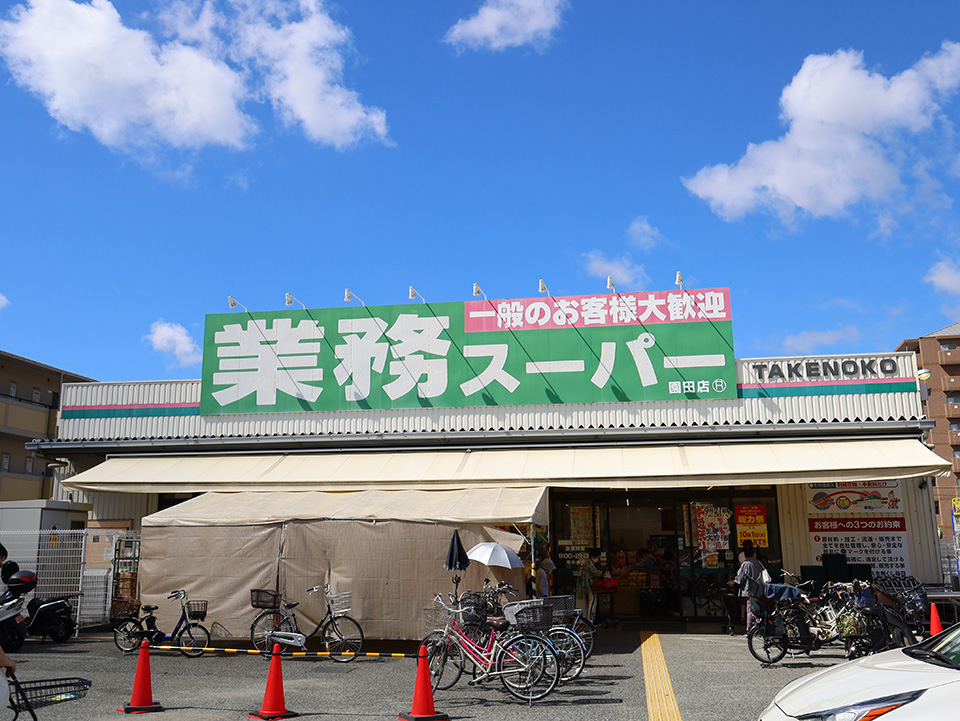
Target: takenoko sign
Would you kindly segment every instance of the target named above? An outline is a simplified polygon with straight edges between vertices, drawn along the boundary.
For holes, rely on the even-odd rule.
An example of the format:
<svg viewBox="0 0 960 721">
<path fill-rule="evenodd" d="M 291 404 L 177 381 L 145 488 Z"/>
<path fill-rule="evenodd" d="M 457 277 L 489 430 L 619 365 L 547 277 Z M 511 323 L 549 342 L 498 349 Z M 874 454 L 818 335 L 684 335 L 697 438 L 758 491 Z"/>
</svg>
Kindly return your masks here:
<svg viewBox="0 0 960 721">
<path fill-rule="evenodd" d="M 737 397 L 729 288 L 606 295 L 447 303 L 208 315 L 205 328 L 201 410 L 202 414 L 516 405 Z"/>
</svg>

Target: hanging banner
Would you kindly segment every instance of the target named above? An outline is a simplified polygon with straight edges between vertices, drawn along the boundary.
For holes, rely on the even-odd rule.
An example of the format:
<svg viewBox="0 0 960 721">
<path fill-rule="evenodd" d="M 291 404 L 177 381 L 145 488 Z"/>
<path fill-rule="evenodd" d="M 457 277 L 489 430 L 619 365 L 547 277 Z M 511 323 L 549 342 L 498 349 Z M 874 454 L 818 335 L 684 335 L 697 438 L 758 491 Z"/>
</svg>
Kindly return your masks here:
<svg viewBox="0 0 960 721">
<path fill-rule="evenodd" d="M 824 553 L 843 554 L 849 563 L 870 564 L 874 574 L 905 576 L 911 575 L 908 541 L 906 535 L 905 517 L 862 518 L 842 517 L 808 518 L 808 525 L 816 561 L 821 564 Z"/>
<path fill-rule="evenodd" d="M 511 300 L 293 310 L 259 313 L 237 312 L 206 317 L 200 414 L 222 414 L 369 409 L 487 406 L 691 399 L 729 399 L 737 396 L 729 288 Z"/>
<path fill-rule="evenodd" d="M 769 546 L 769 541 L 766 516 L 766 507 L 763 503 L 753 505 L 735 505 L 735 514 L 737 534 L 737 545 L 742 547 L 745 540 L 751 540 L 755 548 L 764 548 Z"/>
</svg>

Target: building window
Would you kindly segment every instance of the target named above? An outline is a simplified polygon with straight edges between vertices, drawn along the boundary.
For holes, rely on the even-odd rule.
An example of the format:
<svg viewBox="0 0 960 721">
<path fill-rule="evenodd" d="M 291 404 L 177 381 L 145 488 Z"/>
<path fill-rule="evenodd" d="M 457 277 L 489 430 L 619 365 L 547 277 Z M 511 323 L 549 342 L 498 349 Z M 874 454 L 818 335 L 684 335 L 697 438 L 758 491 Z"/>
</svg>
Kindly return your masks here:
<svg viewBox="0 0 960 721">
<path fill-rule="evenodd" d="M 41 403 L 41 390 L 38 388 L 34 388 L 32 392 L 32 398 L 33 402 L 37 403 Z"/>
<path fill-rule="evenodd" d="M 10 455 L 5 453 L 0 456 L 0 472 L 9 472 L 10 462 Z"/>
<path fill-rule="evenodd" d="M 947 395 L 946 400 L 947 404 L 953 404 L 960 403 L 960 396 L 954 394 L 952 395 Z"/>
<path fill-rule="evenodd" d="M 9 391 L 8 395 L 15 398 L 17 395 L 18 387 L 16 382 L 12 381 L 9 384 Z"/>
<path fill-rule="evenodd" d="M 940 344 L 940 351 L 951 351 L 957 349 L 957 342 L 941 341 Z"/>
<path fill-rule="evenodd" d="M 28 456 L 25 461 L 25 474 L 30 475 L 34 474 L 33 473 L 34 458 Z"/>
<path fill-rule="evenodd" d="M 935 515 L 939 515 L 940 513 L 940 505 L 939 501 L 934 500 L 935 508 Z"/>
</svg>

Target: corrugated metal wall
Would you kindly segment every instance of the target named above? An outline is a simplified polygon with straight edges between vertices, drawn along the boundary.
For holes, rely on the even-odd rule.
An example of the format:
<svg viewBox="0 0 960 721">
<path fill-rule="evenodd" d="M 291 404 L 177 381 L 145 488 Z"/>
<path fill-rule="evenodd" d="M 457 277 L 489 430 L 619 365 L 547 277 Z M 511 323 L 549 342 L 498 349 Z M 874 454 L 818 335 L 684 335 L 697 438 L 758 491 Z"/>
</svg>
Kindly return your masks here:
<svg viewBox="0 0 960 721">
<path fill-rule="evenodd" d="M 924 416 L 918 392 L 863 393 L 712 400 L 695 400 L 498 407 L 447 408 L 205 416 L 189 415 L 101 418 L 61 418 L 59 439 L 69 441 L 111 439 L 146 439 L 194 437 L 325 436 L 350 435 L 642 428 L 678 428 L 740 426 L 794 423 L 850 423 L 898 420 L 915 420 Z M 200 380 L 178 381 L 66 384 L 63 393 L 63 407 L 197 404 L 200 400 Z M 913 376 L 914 354 L 886 354 L 883 358 L 895 357 L 905 377 Z M 751 366 L 776 359 L 747 359 L 738 361 L 738 377 L 751 378 Z"/>
<path fill-rule="evenodd" d="M 899 512 L 841 512 L 843 517 L 862 518 L 904 517 L 906 525 L 906 542 L 909 550 L 912 575 L 924 583 L 941 584 L 942 577 L 931 488 L 928 481 L 925 489 L 919 489 L 922 479 L 904 479 L 897 491 L 902 494 L 903 510 Z M 809 513 L 808 488 L 806 484 L 781 485 L 777 489 L 783 560 L 783 568 L 799 574 L 800 565 L 820 565 L 814 556 L 808 520 L 814 514 Z"/>
</svg>

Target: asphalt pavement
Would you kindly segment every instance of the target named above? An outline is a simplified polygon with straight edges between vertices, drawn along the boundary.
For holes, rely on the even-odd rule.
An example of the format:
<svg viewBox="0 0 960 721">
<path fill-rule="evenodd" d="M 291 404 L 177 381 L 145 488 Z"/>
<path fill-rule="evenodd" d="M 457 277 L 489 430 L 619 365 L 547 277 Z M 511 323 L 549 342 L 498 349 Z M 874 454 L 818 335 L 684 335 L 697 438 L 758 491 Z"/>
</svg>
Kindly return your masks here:
<svg viewBox="0 0 960 721">
<path fill-rule="evenodd" d="M 434 694 L 435 710 L 455 720 L 526 720 L 630 721 L 657 718 L 659 713 L 649 714 L 639 631 L 627 629 L 600 629 L 596 649 L 581 678 L 529 707 L 508 694 L 496 683 L 468 687 L 465 677 L 454 688 Z M 788 657 L 774 666 L 763 666 L 749 655 L 743 635 L 657 633 L 681 720 L 688 721 L 755 721 L 779 689 L 793 679 L 843 660 L 839 647 L 827 647 L 808 656 Z M 390 721 L 412 710 L 417 661 L 405 658 L 358 658 L 346 665 L 317 657 L 307 659 L 283 658 L 282 666 L 285 707 L 305 718 L 374 719 Z M 174 651 L 151 651 L 149 677 L 154 699 L 167 709 L 160 718 L 167 721 L 236 720 L 263 707 L 269 663 L 258 656 L 215 653 L 189 659 Z M 108 634 L 85 634 L 62 645 L 31 640 L 15 655 L 20 681 L 79 676 L 94 682 L 86 698 L 44 707 L 37 712 L 41 721 L 119 718 L 117 710 L 130 701 L 138 666 L 138 653 L 121 654 Z M 413 647 L 379 647 L 369 650 L 412 651 Z"/>
</svg>

